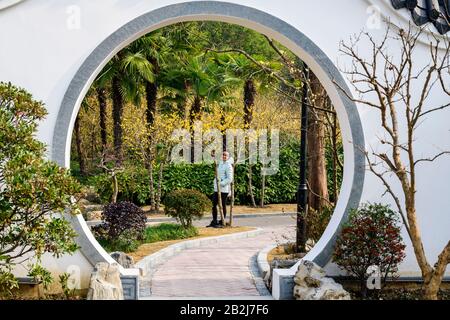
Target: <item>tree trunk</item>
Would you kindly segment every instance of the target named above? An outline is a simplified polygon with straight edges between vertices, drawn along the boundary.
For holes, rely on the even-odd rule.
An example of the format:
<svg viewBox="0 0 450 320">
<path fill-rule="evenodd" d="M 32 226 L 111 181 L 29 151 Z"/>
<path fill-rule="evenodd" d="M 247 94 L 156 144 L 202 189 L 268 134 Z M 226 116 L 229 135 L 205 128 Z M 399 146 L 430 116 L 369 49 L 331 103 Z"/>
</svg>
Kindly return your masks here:
<svg viewBox="0 0 450 320">
<path fill-rule="evenodd" d="M 222 131 L 221 129 L 222 135 L 222 145 L 223 151 L 227 151 L 227 139 L 225 125 L 226 124 L 225 113 L 223 112 L 221 116 L 221 121 Z"/>
<path fill-rule="evenodd" d="M 122 95 L 120 89 L 120 80 L 118 76 L 114 76 L 112 82 L 112 90 L 113 112 L 113 123 L 114 145 L 114 151 L 116 158 L 116 164 L 121 165 L 123 159 L 122 148 L 122 141 L 123 131 L 122 126 L 123 108 L 123 104 L 124 104 Z"/>
<path fill-rule="evenodd" d="M 195 156 L 194 152 L 195 150 L 194 146 L 195 144 L 194 133 L 194 127 L 195 121 L 196 121 L 200 119 L 202 106 L 201 102 L 201 98 L 198 96 L 196 96 L 193 104 L 190 111 L 190 119 L 191 139 L 191 163 L 195 163 Z"/>
<path fill-rule="evenodd" d="M 256 207 L 256 203 L 253 191 L 252 174 L 252 166 L 253 165 L 249 164 L 248 169 L 248 191 L 250 198 L 252 206 L 252 207 Z"/>
<path fill-rule="evenodd" d="M 233 181 L 231 184 L 231 196 L 230 213 L 230 217 L 229 224 L 231 228 L 233 225 L 233 213 L 234 203 L 235 199 L 234 198 L 235 194 L 234 193 L 235 170 L 235 166 L 233 163 Z"/>
<path fill-rule="evenodd" d="M 427 278 L 425 282 L 424 298 L 428 300 L 438 300 L 438 293 L 448 265 L 450 261 L 450 243 L 449 241 L 443 252 L 439 255 L 438 260 L 433 271 L 430 276 L 429 281 Z"/>
<path fill-rule="evenodd" d="M 147 169 L 149 176 L 149 185 L 150 199 L 150 203 L 151 211 L 156 211 L 156 207 L 155 192 L 154 187 L 153 168 L 152 158 L 150 155 L 150 157 L 147 164 Z"/>
<path fill-rule="evenodd" d="M 333 203 L 337 203 L 338 194 L 337 177 L 337 170 L 338 162 L 337 155 L 338 157 L 337 146 L 337 117 L 336 113 L 333 117 L 332 137 L 333 159 L 332 163 L 333 181 L 333 192 L 332 197 Z"/>
<path fill-rule="evenodd" d="M 111 202 L 113 203 L 117 203 L 118 194 L 119 190 L 118 185 L 118 181 L 117 177 L 115 173 L 112 173 L 113 187 L 113 192 Z"/>
<path fill-rule="evenodd" d="M 245 83 L 244 88 L 244 123 L 245 129 L 249 129 L 251 122 L 252 124 L 253 116 L 253 111 L 255 102 L 256 92 L 256 88 L 253 80 L 252 79 L 248 79 Z"/>
<path fill-rule="evenodd" d="M 415 207 L 413 204 L 415 201 L 414 196 L 408 195 L 406 201 L 407 205 L 406 208 L 409 226 L 411 242 L 412 242 L 417 261 L 421 270 L 424 281 L 424 299 L 431 300 L 437 300 L 440 286 L 444 277 L 447 266 L 450 261 L 450 242 L 448 242 L 445 248 L 439 256 L 438 260 L 434 267 L 430 266 L 426 258 L 426 257 L 416 218 L 417 217 Z"/>
<path fill-rule="evenodd" d="M 157 99 L 157 95 L 158 87 L 156 83 L 154 83 L 146 82 L 146 102 L 147 106 L 146 113 L 146 120 L 147 124 L 149 127 L 153 125 L 155 120 L 157 109 L 156 111 Z"/>
<path fill-rule="evenodd" d="M 158 178 L 157 194 L 156 197 L 155 208 L 156 212 L 159 212 L 160 208 L 161 198 L 162 190 L 163 174 L 164 168 L 164 164 L 162 161 L 160 164 Z"/>
<path fill-rule="evenodd" d="M 263 174 L 263 169 L 261 169 L 261 182 L 262 180 L 261 187 L 261 192 L 260 207 L 262 208 L 264 207 L 265 189 L 266 180 L 266 176 L 267 175 Z"/>
<path fill-rule="evenodd" d="M 101 144 L 101 150 L 102 154 L 105 152 L 107 144 L 107 129 L 106 125 L 107 113 L 107 103 L 106 90 L 103 88 L 97 88 L 97 97 L 99 105 L 100 126 Z"/>
<path fill-rule="evenodd" d="M 158 87 L 156 83 L 151 83 L 147 81 L 145 86 L 146 92 L 146 102 L 147 106 L 146 113 L 146 121 L 149 131 L 154 124 L 156 116 L 157 110 L 157 95 Z M 147 151 L 148 155 L 147 158 L 149 162 L 148 162 L 147 166 L 150 179 L 149 185 L 151 208 L 151 210 L 158 211 L 159 209 L 159 203 L 155 195 L 153 173 L 152 152 L 153 144 L 154 146 L 153 140 L 154 140 L 151 134 L 149 134 L 148 139 L 148 147 Z"/>
<path fill-rule="evenodd" d="M 245 82 L 244 89 L 244 129 L 246 130 L 250 129 L 253 118 L 253 114 L 256 94 L 256 88 L 253 79 L 249 79 Z M 252 171 L 252 166 L 253 165 L 249 164 L 248 169 L 248 191 L 250 198 L 252 207 L 256 207 L 255 197 L 253 193 L 252 176 L 253 172 Z M 246 146 L 248 143 L 248 137 L 246 137 Z"/>
<path fill-rule="evenodd" d="M 310 110 L 309 115 L 309 123 L 307 140 L 308 165 L 309 199 L 309 207 L 315 210 L 320 211 L 324 206 L 328 205 L 329 201 L 325 152 L 325 137 L 324 116 L 322 111 Z M 310 73 L 310 84 L 311 86 L 312 104 L 320 107 L 324 105 L 326 100 L 326 93 L 316 76 Z"/>
<path fill-rule="evenodd" d="M 81 176 L 86 176 L 87 172 L 86 169 L 86 165 L 84 151 L 82 148 L 82 141 L 80 127 L 79 121 L 79 117 L 77 116 L 75 123 L 75 135 L 76 145 L 79 163 L 80 171 Z"/>
<path fill-rule="evenodd" d="M 215 175 L 217 187 L 218 199 L 218 208 L 220 216 L 224 226 L 226 225 L 225 217 L 224 217 L 222 204 L 221 191 L 220 180 L 218 172 L 218 165 L 217 161 L 214 161 L 215 171 Z"/>
</svg>

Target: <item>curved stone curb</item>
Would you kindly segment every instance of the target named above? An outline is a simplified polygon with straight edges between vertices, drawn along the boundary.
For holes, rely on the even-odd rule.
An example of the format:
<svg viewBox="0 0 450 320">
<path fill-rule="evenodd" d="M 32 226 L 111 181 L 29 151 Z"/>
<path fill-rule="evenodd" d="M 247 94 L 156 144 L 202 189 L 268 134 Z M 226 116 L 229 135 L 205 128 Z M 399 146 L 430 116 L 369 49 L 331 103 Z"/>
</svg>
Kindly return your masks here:
<svg viewBox="0 0 450 320">
<path fill-rule="evenodd" d="M 268 253 L 277 247 L 276 243 L 275 245 L 270 245 L 261 250 L 258 254 L 257 259 L 257 263 L 259 270 L 260 273 L 263 279 L 266 279 L 267 274 L 270 272 L 270 266 L 268 262 Z"/>
<path fill-rule="evenodd" d="M 146 257 L 135 264 L 135 268 L 139 268 L 141 271 L 141 275 L 149 279 L 153 274 L 157 266 L 158 266 L 165 262 L 172 257 L 183 251 L 188 249 L 201 247 L 207 245 L 214 244 L 230 240 L 244 239 L 258 236 L 264 232 L 262 228 L 258 228 L 254 230 L 225 235 L 189 240 L 173 244 L 157 252 Z"/>
<path fill-rule="evenodd" d="M 260 269 L 257 261 L 258 255 L 259 254 L 256 254 L 250 259 L 249 264 L 249 268 L 251 272 L 252 278 L 254 282 L 256 288 L 259 293 L 262 297 L 270 297 L 272 300 L 273 298 L 265 283 L 264 278 L 264 276 Z"/>
</svg>

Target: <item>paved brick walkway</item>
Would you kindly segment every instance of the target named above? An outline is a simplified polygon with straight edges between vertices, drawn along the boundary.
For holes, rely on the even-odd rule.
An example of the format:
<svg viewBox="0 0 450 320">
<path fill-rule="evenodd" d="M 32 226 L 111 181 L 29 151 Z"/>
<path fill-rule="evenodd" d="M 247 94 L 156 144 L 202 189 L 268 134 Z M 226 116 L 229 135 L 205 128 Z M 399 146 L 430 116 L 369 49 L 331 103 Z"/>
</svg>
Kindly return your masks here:
<svg viewBox="0 0 450 320">
<path fill-rule="evenodd" d="M 237 296 L 254 297 L 262 296 L 256 286 L 254 276 L 252 272 L 252 260 L 259 251 L 269 245 L 282 240 L 282 235 L 286 235 L 289 229 L 285 226 L 264 228 L 265 232 L 257 237 L 239 240 L 232 240 L 218 244 L 191 249 L 182 252 L 159 267 L 153 276 L 151 283 L 152 298 L 163 297 L 233 297 Z"/>
</svg>

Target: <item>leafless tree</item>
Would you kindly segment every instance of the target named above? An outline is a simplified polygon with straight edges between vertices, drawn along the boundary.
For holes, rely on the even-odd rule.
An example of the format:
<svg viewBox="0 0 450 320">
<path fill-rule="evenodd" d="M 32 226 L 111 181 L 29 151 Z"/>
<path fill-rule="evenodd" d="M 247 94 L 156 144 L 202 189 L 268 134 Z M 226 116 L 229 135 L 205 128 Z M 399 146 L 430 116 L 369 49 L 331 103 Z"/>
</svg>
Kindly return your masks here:
<svg viewBox="0 0 450 320">
<path fill-rule="evenodd" d="M 100 164 L 97 166 L 102 169 L 110 175 L 112 180 L 113 188 L 113 192 L 111 200 L 112 203 L 116 203 L 119 191 L 119 186 L 117 176 L 120 173 L 124 171 L 124 168 L 120 165 L 118 166 L 116 161 L 116 157 L 111 155 L 110 156 L 105 152 L 104 151 L 100 160 Z M 108 162 L 112 164 L 112 166 L 108 166 Z"/>
<path fill-rule="evenodd" d="M 419 37 L 425 37 L 424 29 L 410 25 L 407 30 L 397 28 L 388 22 L 388 27 L 381 41 L 375 40 L 373 36 L 365 32 L 351 38 L 348 43 L 342 41 L 340 49 L 341 53 L 352 61 L 351 67 L 344 70 L 359 97 L 355 98 L 347 94 L 348 98 L 356 102 L 377 110 L 384 137 L 378 138 L 385 151 L 365 150 L 369 170 L 378 177 L 386 189 L 385 193 L 392 197 L 401 216 L 412 243 L 413 249 L 424 280 L 424 299 L 436 299 L 447 266 L 450 262 L 450 241 L 440 254 L 436 263 L 432 266 L 426 256 L 418 223 L 416 206 L 417 184 L 417 170 L 419 165 L 432 162 L 450 152 L 443 151 L 428 158 L 418 158 L 415 151 L 417 128 L 425 118 L 431 116 L 436 112 L 450 107 L 450 103 L 433 106 L 430 100 L 431 94 L 450 96 L 449 79 L 449 58 L 450 46 L 448 38 L 438 38 L 431 35 L 428 40 L 429 61 L 416 59 Z M 370 50 L 372 56 L 366 57 L 357 52 L 362 41 Z M 397 194 L 394 190 L 395 182 L 401 185 L 402 194 Z M 389 47 L 396 51 L 394 55 L 389 52 Z M 342 92 L 347 92 L 341 88 Z"/>
</svg>

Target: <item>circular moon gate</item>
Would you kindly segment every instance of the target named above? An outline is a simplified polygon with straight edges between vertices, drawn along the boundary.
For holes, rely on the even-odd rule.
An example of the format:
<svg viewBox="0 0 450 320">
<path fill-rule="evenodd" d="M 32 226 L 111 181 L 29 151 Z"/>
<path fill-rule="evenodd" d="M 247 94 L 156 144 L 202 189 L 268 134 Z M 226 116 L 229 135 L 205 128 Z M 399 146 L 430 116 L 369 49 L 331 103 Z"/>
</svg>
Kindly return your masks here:
<svg viewBox="0 0 450 320">
<path fill-rule="evenodd" d="M 323 51 L 301 32 L 287 23 L 271 15 L 253 8 L 235 4 L 215 1 L 196 1 L 162 7 L 136 18 L 117 30 L 100 44 L 86 59 L 73 78 L 64 96 L 58 115 L 53 137 L 51 158 L 61 166 L 70 167 L 70 144 L 74 123 L 84 96 L 100 71 L 114 55 L 133 41 L 150 32 L 175 23 L 191 21 L 221 21 L 240 25 L 269 36 L 288 48 L 306 62 L 319 79 L 330 97 L 336 110 L 342 133 L 345 159 L 344 168 L 344 176 L 339 199 L 334 213 L 329 224 L 322 237 L 305 258 L 325 267 L 330 260 L 336 237 L 343 222 L 347 220 L 348 212 L 359 205 L 365 175 L 364 138 L 361 121 L 355 105 L 339 87 L 351 94 L 340 72 Z M 111 258 L 94 238 L 82 216 L 70 217 L 74 228 L 78 234 L 78 243 L 84 256 L 93 264 L 104 261 L 113 262 Z"/>
</svg>

